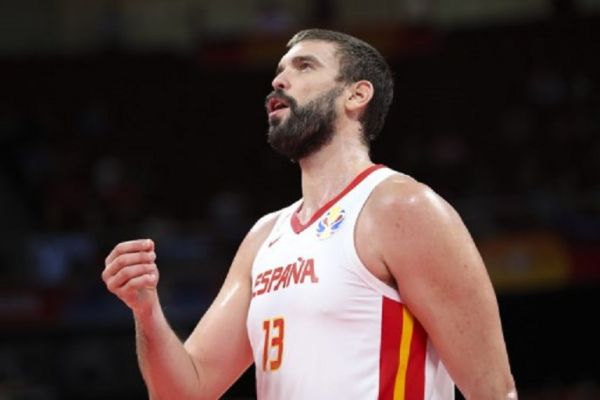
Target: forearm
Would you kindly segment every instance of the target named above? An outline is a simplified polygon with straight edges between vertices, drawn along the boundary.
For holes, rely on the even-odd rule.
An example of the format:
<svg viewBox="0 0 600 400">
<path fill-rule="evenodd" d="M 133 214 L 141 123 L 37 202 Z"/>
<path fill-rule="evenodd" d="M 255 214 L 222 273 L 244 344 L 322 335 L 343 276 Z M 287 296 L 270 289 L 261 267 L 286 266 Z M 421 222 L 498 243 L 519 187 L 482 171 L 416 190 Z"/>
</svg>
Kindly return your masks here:
<svg viewBox="0 0 600 400">
<path fill-rule="evenodd" d="M 487 380 L 477 385 L 477 387 L 471 388 L 470 391 L 462 390 L 459 386 L 459 389 L 464 398 L 468 400 L 517 400 L 518 396 L 512 376 L 507 376 L 505 377 L 497 377 L 495 380 L 493 376 Z"/>
<path fill-rule="evenodd" d="M 158 303 L 153 309 L 135 315 L 137 357 L 142 374 L 152 400 L 159 400 L 180 399 L 184 400 L 201 399 L 201 394 L 199 376 L 191 357 L 184 347 L 181 341 L 170 327 Z"/>
<path fill-rule="evenodd" d="M 157 291 L 159 273 L 155 261 L 154 243 L 148 238 L 118 243 L 106 259 L 102 277 L 108 289 L 120 299 L 133 311 L 135 322 L 137 355 L 140 369 L 152 400 L 212 400 L 221 396 L 252 362 L 252 352 L 248 340 L 245 323 L 251 297 L 250 270 L 255 250 L 262 244 L 264 236 L 252 241 L 252 256 L 244 255 L 249 250 L 238 252 L 225 283 L 217 298 L 184 344 L 170 327 L 161 309 Z M 231 332 L 227 336 L 222 332 Z"/>
</svg>

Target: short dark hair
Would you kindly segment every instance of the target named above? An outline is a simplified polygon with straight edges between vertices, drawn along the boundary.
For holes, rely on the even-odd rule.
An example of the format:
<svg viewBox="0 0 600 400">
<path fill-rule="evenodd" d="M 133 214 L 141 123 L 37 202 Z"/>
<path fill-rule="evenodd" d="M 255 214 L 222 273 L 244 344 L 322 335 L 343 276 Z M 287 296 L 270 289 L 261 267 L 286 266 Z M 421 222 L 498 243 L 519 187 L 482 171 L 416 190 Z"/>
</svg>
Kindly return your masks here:
<svg viewBox="0 0 600 400">
<path fill-rule="evenodd" d="M 347 34 L 335 31 L 320 29 L 307 29 L 297 33 L 287 42 L 287 47 L 290 48 L 303 41 L 310 40 L 324 41 L 334 43 L 338 48 L 337 53 L 339 57 L 340 69 L 338 80 L 349 83 L 365 80 L 370 81 L 374 88 L 374 94 L 372 98 L 360 120 L 363 130 L 363 141 L 367 144 L 375 139 L 384 126 L 385 119 L 393 98 L 393 78 L 389 65 L 379 51 L 369 44 L 359 39 Z"/>
</svg>

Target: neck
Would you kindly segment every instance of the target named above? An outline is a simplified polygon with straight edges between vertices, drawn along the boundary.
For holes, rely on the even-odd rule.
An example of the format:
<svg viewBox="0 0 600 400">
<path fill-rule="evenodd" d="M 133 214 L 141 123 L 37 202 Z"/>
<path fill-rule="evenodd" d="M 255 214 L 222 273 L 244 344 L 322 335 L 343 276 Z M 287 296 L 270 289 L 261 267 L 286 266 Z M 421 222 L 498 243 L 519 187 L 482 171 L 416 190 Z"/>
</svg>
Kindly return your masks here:
<svg viewBox="0 0 600 400">
<path fill-rule="evenodd" d="M 359 173 L 373 164 L 369 156 L 368 148 L 358 140 L 350 140 L 338 131 L 332 141 L 317 152 L 299 161 L 301 172 L 303 204 L 298 216 L 301 221 L 306 221 L 320 208 L 344 189 Z"/>
</svg>

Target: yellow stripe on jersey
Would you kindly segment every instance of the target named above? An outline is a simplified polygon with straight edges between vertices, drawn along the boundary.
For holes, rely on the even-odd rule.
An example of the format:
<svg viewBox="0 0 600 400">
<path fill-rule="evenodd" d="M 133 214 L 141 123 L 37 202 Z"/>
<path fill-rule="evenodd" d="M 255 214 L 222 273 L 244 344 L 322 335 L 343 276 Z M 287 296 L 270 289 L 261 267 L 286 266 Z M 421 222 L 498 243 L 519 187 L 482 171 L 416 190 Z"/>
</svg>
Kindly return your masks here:
<svg viewBox="0 0 600 400">
<path fill-rule="evenodd" d="M 414 319 L 406 307 L 403 307 L 401 340 L 399 350 L 399 363 L 394 388 L 394 400 L 404 400 L 406 392 L 406 378 L 411 345 L 413 334 Z"/>
</svg>

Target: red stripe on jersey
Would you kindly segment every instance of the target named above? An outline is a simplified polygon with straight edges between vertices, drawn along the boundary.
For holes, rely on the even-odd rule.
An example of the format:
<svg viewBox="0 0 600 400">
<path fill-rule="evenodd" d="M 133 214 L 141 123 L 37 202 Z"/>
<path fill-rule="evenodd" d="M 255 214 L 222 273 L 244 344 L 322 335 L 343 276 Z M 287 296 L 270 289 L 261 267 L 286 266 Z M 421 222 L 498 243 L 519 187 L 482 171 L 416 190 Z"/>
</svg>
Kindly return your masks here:
<svg viewBox="0 0 600 400">
<path fill-rule="evenodd" d="M 379 400 L 393 400 L 395 383 L 399 364 L 399 352 L 400 342 L 403 324 L 403 304 L 382 296 L 382 314 L 381 339 L 379 369 Z"/>
<path fill-rule="evenodd" d="M 417 320 L 413 318 L 414 324 L 407 371 L 406 374 L 406 400 L 420 400 L 424 399 L 425 376 L 425 363 L 427 340 L 427 336 L 425 330 Z"/>
<path fill-rule="evenodd" d="M 309 221 L 304 224 L 298 219 L 298 213 L 304 204 L 302 203 L 292 216 L 291 221 L 291 225 L 293 230 L 296 234 L 300 233 L 318 219 L 330 208 L 343 197 L 374 171 L 384 167 L 384 165 L 378 164 L 369 167 L 356 176 L 345 189 L 325 204 L 311 217 Z"/>
</svg>

